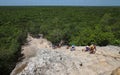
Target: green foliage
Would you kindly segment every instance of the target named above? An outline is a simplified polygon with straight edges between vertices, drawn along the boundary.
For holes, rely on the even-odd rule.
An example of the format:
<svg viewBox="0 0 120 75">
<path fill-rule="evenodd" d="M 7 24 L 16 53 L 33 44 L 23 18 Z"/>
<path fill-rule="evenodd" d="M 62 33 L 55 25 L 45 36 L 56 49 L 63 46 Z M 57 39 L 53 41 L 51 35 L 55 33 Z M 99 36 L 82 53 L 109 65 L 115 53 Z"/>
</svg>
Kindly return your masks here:
<svg viewBox="0 0 120 75">
<path fill-rule="evenodd" d="M 119 45 L 120 47 L 120 40 L 114 40 L 113 43 L 115 45 Z"/>
<path fill-rule="evenodd" d="M 60 29 L 55 29 L 51 31 L 50 31 L 48 35 L 48 40 L 52 41 L 55 45 L 56 44 L 60 42 L 61 39 L 62 41 L 64 34 Z"/>
<path fill-rule="evenodd" d="M 90 42 L 93 42 L 98 45 L 103 46 L 112 44 L 113 45 L 118 45 L 120 46 L 120 7 L 0 7 L 0 75 L 8 75 L 15 66 L 15 63 L 19 60 L 17 60 L 20 55 L 21 45 L 22 45 L 26 42 L 25 38 L 26 39 L 28 33 L 32 34 L 34 37 L 42 33 L 44 36 L 46 38 L 52 42 L 52 43 L 57 45 L 61 40 L 63 40 L 67 43 L 65 44 L 73 45 L 71 44 L 78 45 L 88 45 L 92 43 Z"/>
</svg>

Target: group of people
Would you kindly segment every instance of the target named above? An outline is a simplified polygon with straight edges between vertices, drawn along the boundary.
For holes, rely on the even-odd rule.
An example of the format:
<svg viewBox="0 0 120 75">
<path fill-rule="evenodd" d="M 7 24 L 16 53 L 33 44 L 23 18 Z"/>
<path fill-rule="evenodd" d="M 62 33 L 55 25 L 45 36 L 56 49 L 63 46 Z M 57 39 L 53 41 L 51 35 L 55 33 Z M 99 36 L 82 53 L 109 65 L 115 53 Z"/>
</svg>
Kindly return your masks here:
<svg viewBox="0 0 120 75">
<path fill-rule="evenodd" d="M 81 50 L 86 52 L 89 51 L 89 52 L 94 54 L 95 53 L 97 49 L 96 50 L 96 45 L 92 44 L 89 46 L 87 45 L 85 49 L 83 49 Z"/>
<path fill-rule="evenodd" d="M 97 49 L 96 50 L 96 45 L 92 44 L 89 46 L 88 45 L 83 49 L 82 50 L 82 51 L 89 52 L 92 54 L 94 54 L 95 53 Z M 70 48 L 70 51 L 75 51 L 76 50 L 75 45 L 72 45 L 71 47 L 68 45 L 66 49 L 69 49 Z M 54 49 L 59 48 L 63 45 L 64 41 L 61 41 L 58 46 L 54 46 L 53 44 L 52 48 Z"/>
<path fill-rule="evenodd" d="M 95 53 L 97 49 L 96 50 L 96 45 L 92 44 L 89 46 L 88 45 L 83 49 L 82 50 L 82 51 L 89 52 L 92 54 L 94 54 Z M 75 49 L 75 45 L 72 45 L 70 49 L 70 51 L 74 51 Z M 67 47 L 67 49 L 68 49 L 68 48 Z"/>
</svg>

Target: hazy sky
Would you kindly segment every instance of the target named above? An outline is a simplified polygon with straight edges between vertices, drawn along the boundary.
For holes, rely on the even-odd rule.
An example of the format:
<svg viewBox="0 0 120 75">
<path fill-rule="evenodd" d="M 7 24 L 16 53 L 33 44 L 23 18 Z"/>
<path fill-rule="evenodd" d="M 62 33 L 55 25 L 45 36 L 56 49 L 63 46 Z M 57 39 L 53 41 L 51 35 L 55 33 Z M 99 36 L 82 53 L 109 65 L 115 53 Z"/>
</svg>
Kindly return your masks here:
<svg viewBox="0 0 120 75">
<path fill-rule="evenodd" d="M 120 6 L 120 0 L 0 0 L 0 6 L 9 5 L 19 5 L 17 6 L 24 5 L 22 6 L 27 5 L 54 5 L 52 6 L 57 5 L 61 5 L 76 6 Z"/>
</svg>

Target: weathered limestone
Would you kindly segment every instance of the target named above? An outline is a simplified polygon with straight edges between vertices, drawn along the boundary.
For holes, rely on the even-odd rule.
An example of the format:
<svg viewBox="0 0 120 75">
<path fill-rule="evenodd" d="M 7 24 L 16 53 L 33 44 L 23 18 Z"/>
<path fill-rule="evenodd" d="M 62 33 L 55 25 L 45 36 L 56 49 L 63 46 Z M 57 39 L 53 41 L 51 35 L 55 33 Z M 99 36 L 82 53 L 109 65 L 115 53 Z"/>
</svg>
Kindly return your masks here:
<svg viewBox="0 0 120 75">
<path fill-rule="evenodd" d="M 42 38 L 38 39 L 33 38 L 30 36 L 29 35 L 28 40 L 29 40 L 28 45 L 22 47 L 23 49 L 22 53 L 25 55 L 25 59 L 21 62 L 18 63 L 15 68 L 12 72 L 11 75 L 112 75 L 120 75 L 120 74 L 117 73 L 120 73 L 118 69 L 115 69 L 119 67 L 120 67 L 120 57 L 119 50 L 120 52 L 120 47 L 114 46 L 98 47 L 97 45 L 97 52 L 94 54 L 89 54 L 89 52 L 82 52 L 83 46 L 77 46 L 75 51 L 70 51 L 70 49 L 66 49 L 66 46 L 60 47 L 62 48 L 52 49 L 51 44 L 51 43 L 47 41 L 48 40 Z M 116 71 L 113 71 L 114 70 Z"/>
</svg>

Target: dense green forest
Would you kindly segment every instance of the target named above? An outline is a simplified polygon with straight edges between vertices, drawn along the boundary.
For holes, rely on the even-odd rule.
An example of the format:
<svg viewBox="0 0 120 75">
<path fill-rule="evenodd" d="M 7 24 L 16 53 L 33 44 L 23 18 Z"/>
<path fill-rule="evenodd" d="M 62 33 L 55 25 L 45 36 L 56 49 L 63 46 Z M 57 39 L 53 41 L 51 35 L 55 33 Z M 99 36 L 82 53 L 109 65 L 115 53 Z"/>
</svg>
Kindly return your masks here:
<svg viewBox="0 0 120 75">
<path fill-rule="evenodd" d="M 90 42 L 94 42 L 97 45 L 101 46 L 110 45 L 116 45 L 120 46 L 120 7 L 0 7 L 0 75 L 8 75 L 15 66 L 15 64 L 18 60 L 18 57 L 22 56 L 20 55 L 21 45 L 28 41 L 26 41 L 27 34 L 30 33 L 32 36 L 37 37 L 38 34 L 42 33 L 44 36 L 46 38 L 52 42 L 53 44 L 57 44 L 61 41 L 59 40 L 63 40 L 67 43 L 66 44 L 72 45 L 70 44 L 81 45 L 86 45 L 92 43 Z"/>
</svg>

